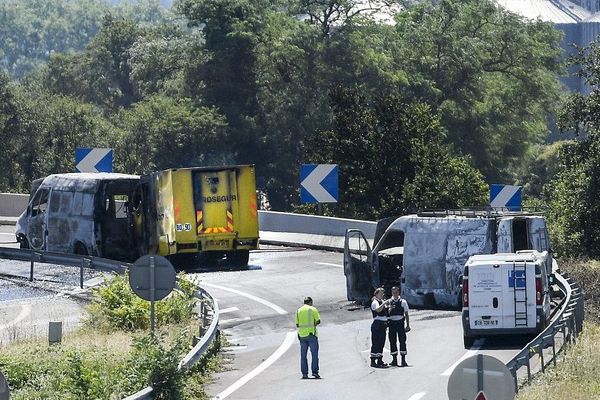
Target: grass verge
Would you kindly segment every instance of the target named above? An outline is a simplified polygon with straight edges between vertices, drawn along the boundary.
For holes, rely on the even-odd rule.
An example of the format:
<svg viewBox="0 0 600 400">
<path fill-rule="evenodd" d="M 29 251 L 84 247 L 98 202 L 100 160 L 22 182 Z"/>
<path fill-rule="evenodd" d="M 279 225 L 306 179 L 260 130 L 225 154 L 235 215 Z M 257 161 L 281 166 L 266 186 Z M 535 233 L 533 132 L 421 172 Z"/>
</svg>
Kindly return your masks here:
<svg viewBox="0 0 600 400">
<path fill-rule="evenodd" d="M 571 259 L 559 260 L 559 264 L 562 270 L 568 272 L 582 287 L 585 293 L 585 300 L 586 320 L 583 331 L 576 344 L 566 349 L 564 355 L 564 362 L 562 355 L 558 356 L 559 363 L 556 368 L 549 368 L 545 374 L 540 374 L 528 385 L 521 390 L 517 398 L 519 400 L 544 400 L 548 399 L 567 400 L 600 399 L 600 345 L 600 261 Z"/>
<path fill-rule="evenodd" d="M 154 338 L 148 334 L 146 304 L 140 303 L 125 290 L 124 283 L 125 277 L 118 277 L 106 281 L 106 285 L 96 291 L 93 302 L 88 308 L 89 318 L 82 328 L 64 337 L 61 344 L 49 345 L 46 338 L 23 341 L 0 347 L 0 369 L 7 378 L 11 391 L 11 399 L 19 400 L 42 399 L 121 399 L 151 384 L 157 389 L 155 399 L 208 399 L 204 387 L 213 372 L 219 368 L 220 358 L 218 351 L 221 342 L 215 344 L 205 357 L 184 373 L 177 371 L 178 363 L 191 348 L 193 333 L 197 331 L 198 322 L 194 317 L 195 300 L 184 282 L 182 291 L 165 302 L 159 312 L 159 325 Z"/>
</svg>

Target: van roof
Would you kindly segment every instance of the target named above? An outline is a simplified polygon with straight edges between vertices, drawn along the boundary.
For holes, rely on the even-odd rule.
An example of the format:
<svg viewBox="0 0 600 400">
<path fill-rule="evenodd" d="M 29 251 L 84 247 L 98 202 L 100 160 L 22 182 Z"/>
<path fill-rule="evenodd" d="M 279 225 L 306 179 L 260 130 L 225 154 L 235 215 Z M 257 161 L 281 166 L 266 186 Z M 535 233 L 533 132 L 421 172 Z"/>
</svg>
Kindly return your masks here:
<svg viewBox="0 0 600 400">
<path fill-rule="evenodd" d="M 547 252 L 540 252 L 533 250 L 526 251 L 520 251 L 516 253 L 503 253 L 479 255 L 472 255 L 466 263 L 470 266 L 496 264 L 515 262 L 524 262 L 522 261 L 532 262 L 541 261 L 547 258 Z"/>
<path fill-rule="evenodd" d="M 64 190 L 69 189 L 79 191 L 93 191 L 97 184 L 101 181 L 132 180 L 139 180 L 139 176 L 135 175 L 122 174 L 118 173 L 65 173 L 61 174 L 55 174 L 47 176 L 39 187 L 51 187 L 57 190 Z"/>
</svg>

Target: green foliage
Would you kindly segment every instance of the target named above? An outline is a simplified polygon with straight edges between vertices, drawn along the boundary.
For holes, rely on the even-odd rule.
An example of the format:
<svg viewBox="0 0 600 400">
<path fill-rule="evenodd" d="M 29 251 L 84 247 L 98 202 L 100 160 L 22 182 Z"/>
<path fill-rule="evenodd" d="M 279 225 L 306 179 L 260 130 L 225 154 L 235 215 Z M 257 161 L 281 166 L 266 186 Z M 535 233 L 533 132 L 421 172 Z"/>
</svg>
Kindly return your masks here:
<svg viewBox="0 0 600 400">
<path fill-rule="evenodd" d="M 438 119 L 427 104 L 407 102 L 399 96 L 392 94 L 367 97 L 353 90 L 339 89 L 332 94 L 332 105 L 334 109 L 334 130 L 320 134 L 313 139 L 309 158 L 315 162 L 328 161 L 340 164 L 341 193 L 338 208 L 340 215 L 353 216 L 369 219 L 399 215 L 418 208 L 453 208 L 484 205 L 486 198 L 486 186 L 479 172 L 472 168 L 466 159 L 453 157 L 443 142 L 443 132 Z"/>
<path fill-rule="evenodd" d="M 600 91 L 597 84 L 600 80 L 600 72 L 597 67 L 597 60 L 600 55 L 600 44 L 594 41 L 587 49 L 581 49 L 580 54 L 571 61 L 581 66 L 580 75 L 586 78 L 592 89 L 590 94 L 586 96 L 578 94 L 570 95 L 566 100 L 559 117 L 559 125 L 563 130 L 584 131 L 587 137 L 580 140 L 561 147 L 559 168 L 556 178 L 545 187 L 545 193 L 548 199 L 550 211 L 548 216 L 551 234 L 557 254 L 564 256 L 578 256 L 583 255 L 596 258 L 600 256 L 600 201 L 600 131 Z"/>
<path fill-rule="evenodd" d="M 189 98 L 175 99 L 157 95 L 137 103 L 132 109 L 120 111 L 116 118 L 116 123 L 123 131 L 116 145 L 116 163 L 119 169 L 133 173 L 145 173 L 168 168 L 227 163 L 228 159 L 227 139 L 225 130 L 226 122 L 214 109 L 195 105 Z"/>
<path fill-rule="evenodd" d="M 161 7 L 158 0 L 128 1 L 113 6 L 106 0 L 3 0 L 0 4 L 0 59 L 0 68 L 5 68 L 13 77 L 21 77 L 47 62 L 49 54 L 64 53 L 82 50 L 97 33 L 106 14 L 110 13 L 119 17 L 128 17 L 140 23 L 161 23 L 171 19 L 167 11 Z"/>
<path fill-rule="evenodd" d="M 110 330 L 114 329 L 128 331 L 143 329 L 148 329 L 150 323 L 149 316 L 150 303 L 138 297 L 130 288 L 127 275 L 123 276 L 105 277 L 105 284 L 94 290 L 94 297 L 88 308 L 89 317 L 85 323 L 90 327 Z M 180 290 L 175 291 L 165 299 L 155 303 L 155 317 L 157 326 L 168 324 L 187 322 L 193 317 L 197 299 L 194 296 L 194 288 L 181 274 L 180 279 Z"/>
<path fill-rule="evenodd" d="M 125 368 L 129 372 L 128 379 L 131 385 L 128 391 L 132 392 L 141 389 L 145 386 L 152 385 L 155 389 L 154 399 L 179 399 L 183 398 L 183 382 L 185 375 L 183 371 L 178 371 L 178 366 L 179 362 L 187 350 L 187 336 L 186 332 L 182 332 L 169 347 L 164 347 L 164 341 L 149 335 L 134 338 L 132 351 L 130 353 Z M 144 386 L 140 387 L 136 387 L 136 382 L 143 382 L 146 380 Z"/>
<path fill-rule="evenodd" d="M 115 147 L 117 171 L 137 174 L 175 166 L 245 163 L 256 163 L 259 186 L 266 191 L 274 209 L 285 210 L 297 203 L 297 165 L 309 161 L 305 156 L 316 152 L 313 138 L 336 129 L 330 96 L 339 88 L 356 88 L 367 97 L 387 92 L 402 97 L 407 104 L 426 103 L 438 117 L 446 154 L 453 159 L 441 169 L 431 163 L 414 172 L 413 186 L 407 184 L 401 206 L 382 199 L 382 214 L 418 205 L 475 204 L 480 198 L 471 192 L 472 202 L 451 200 L 452 194 L 414 186 L 439 176 L 436 185 L 452 187 L 471 176 L 470 164 L 480 170 L 488 181 L 511 183 L 522 175 L 533 146 L 542 143 L 547 133 L 546 117 L 556 103 L 560 35 L 547 23 L 523 20 L 486 0 L 412 2 L 396 14 L 396 25 L 378 23 L 370 14 L 391 9 L 383 2 L 369 2 L 369 6 L 357 7 L 357 0 L 296 0 L 288 3 L 280 0 L 182 0 L 175 3 L 177 18 L 156 8 L 157 1 L 132 1 L 107 15 L 93 12 L 94 36 L 75 46 L 45 53 L 50 63 L 24 78 L 21 85 L 8 84 L 5 113 L 0 107 L 0 127 L 10 146 L 1 152 L 14 162 L 0 173 L 0 189 L 21 190 L 42 173 L 71 170 L 66 158 L 55 159 L 44 138 L 25 143 L 28 136 L 43 138 L 53 112 L 52 107 L 37 102 L 40 92 L 45 103 L 72 101 L 68 108 L 79 109 L 80 123 L 88 127 L 74 131 L 81 145 Z M 67 135 L 76 116 L 55 121 L 53 131 Z M 68 7 L 84 4 L 85 0 L 74 0 Z"/>
</svg>

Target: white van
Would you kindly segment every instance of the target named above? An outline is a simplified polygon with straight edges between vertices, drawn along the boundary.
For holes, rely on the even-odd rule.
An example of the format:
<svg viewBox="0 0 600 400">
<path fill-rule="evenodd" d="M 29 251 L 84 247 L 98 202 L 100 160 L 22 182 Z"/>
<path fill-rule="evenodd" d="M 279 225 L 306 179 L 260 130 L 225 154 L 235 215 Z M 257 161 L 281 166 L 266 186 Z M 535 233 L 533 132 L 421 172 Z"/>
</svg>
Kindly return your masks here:
<svg viewBox="0 0 600 400">
<path fill-rule="evenodd" d="M 537 334 L 543 330 L 550 319 L 551 305 L 549 282 L 552 266 L 552 261 L 547 252 L 525 251 L 507 254 L 475 255 L 470 257 L 464 267 L 462 282 L 462 318 L 465 348 L 470 348 L 475 338 L 481 336 L 517 334 Z"/>
<path fill-rule="evenodd" d="M 137 250 L 134 241 L 133 230 L 128 211 L 129 201 L 139 180 L 139 176 L 111 173 L 68 173 L 51 175 L 41 180 L 34 181 L 28 207 L 19 218 L 16 227 L 16 238 L 23 248 L 30 248 L 37 250 L 98 256 L 122 260 L 134 260 L 137 256 Z"/>
</svg>

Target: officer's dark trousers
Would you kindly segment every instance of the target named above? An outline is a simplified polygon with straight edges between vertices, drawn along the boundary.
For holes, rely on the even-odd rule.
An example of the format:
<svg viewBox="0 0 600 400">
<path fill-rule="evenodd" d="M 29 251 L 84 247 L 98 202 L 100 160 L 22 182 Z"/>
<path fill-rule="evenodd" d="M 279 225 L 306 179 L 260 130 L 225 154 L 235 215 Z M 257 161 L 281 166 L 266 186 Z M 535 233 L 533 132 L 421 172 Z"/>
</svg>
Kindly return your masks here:
<svg viewBox="0 0 600 400">
<path fill-rule="evenodd" d="M 383 349 L 385 344 L 386 336 L 386 331 L 387 321 L 373 320 L 371 327 L 372 339 L 371 353 L 370 356 L 372 358 L 379 358 L 383 357 Z"/>
<path fill-rule="evenodd" d="M 407 355 L 406 342 L 406 334 L 405 329 L 404 320 L 388 320 L 389 331 L 390 351 L 392 356 L 398 355 L 398 348 L 397 344 L 399 341 L 400 355 Z"/>
</svg>

